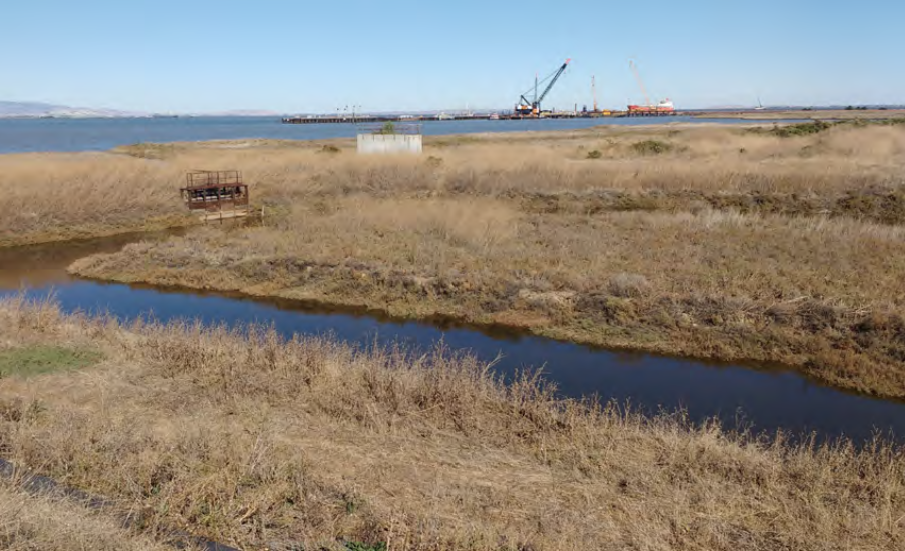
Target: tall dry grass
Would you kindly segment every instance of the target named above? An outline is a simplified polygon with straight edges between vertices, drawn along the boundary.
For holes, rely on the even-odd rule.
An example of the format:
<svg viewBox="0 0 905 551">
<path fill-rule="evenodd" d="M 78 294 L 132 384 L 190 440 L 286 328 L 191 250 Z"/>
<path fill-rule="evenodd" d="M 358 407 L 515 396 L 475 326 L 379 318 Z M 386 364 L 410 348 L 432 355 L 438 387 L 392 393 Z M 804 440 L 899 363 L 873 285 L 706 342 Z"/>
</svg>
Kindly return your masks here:
<svg viewBox="0 0 905 551">
<path fill-rule="evenodd" d="M 82 276 L 123 281 L 207 288 L 365 306 L 401 316 L 427 317 L 439 313 L 481 323 L 491 322 L 522 326 L 541 334 L 611 346 L 623 346 L 703 357 L 781 361 L 838 385 L 891 396 L 905 396 L 905 349 L 902 344 L 905 270 L 905 235 L 902 228 L 840 218 L 791 218 L 702 209 L 696 213 L 609 212 L 594 215 L 526 212 L 508 200 L 481 198 L 378 199 L 360 196 L 297 204 L 266 227 L 227 232 L 214 229 L 163 242 L 131 245 L 119 253 L 93 256 L 76 262 L 71 269 Z"/>
<path fill-rule="evenodd" d="M 6 551 L 66 551 L 81 550 L 104 551 L 162 551 L 173 548 L 156 542 L 152 538 L 131 533 L 114 520 L 87 509 L 78 504 L 68 503 L 58 496 L 34 496 L 5 481 L 0 480 L 0 547 Z"/>
<path fill-rule="evenodd" d="M 194 169 L 240 169 L 253 187 L 253 201 L 279 208 L 286 203 L 353 194 L 389 197 L 476 195 L 514 199 L 526 203 L 526 208 L 580 212 L 616 210 L 689 210 L 698 204 L 756 212 L 851 215 L 889 223 L 905 221 L 901 168 L 905 153 L 905 127 L 834 128 L 813 136 L 782 138 L 767 133 L 755 134 L 742 128 L 664 126 L 632 128 L 611 127 L 564 133 L 535 133 L 427 138 L 426 159 L 357 157 L 346 140 L 338 154 L 323 151 L 318 144 L 259 141 L 135 146 L 117 149 L 116 153 L 0 155 L 0 246 L 192 223 L 177 194 L 186 171 Z M 634 145 L 643 140 L 660 140 L 672 148 L 659 156 L 639 155 Z M 590 151 L 600 152 L 597 160 L 587 159 Z"/>
<path fill-rule="evenodd" d="M 176 223 L 184 217 L 178 197 L 178 168 L 151 166 L 144 161 L 110 155 L 91 153 L 75 155 L 40 154 L 0 156 L 0 245 L 17 244 L 108 234 Z"/>
<path fill-rule="evenodd" d="M 836 384 L 895 397 L 905 395 L 902 335 L 902 240 L 898 228 L 905 217 L 901 167 L 905 159 L 905 126 L 827 126 L 815 134 L 788 137 L 748 128 L 670 126 L 596 129 L 561 133 L 437 137 L 429 139 L 425 157 L 369 157 L 353 155 L 346 141 L 338 153 L 315 144 L 259 141 L 124 147 L 115 155 L 63 156 L 60 163 L 42 164 L 46 155 L 0 157 L 0 192 L 17 183 L 47 172 L 53 185 L 18 186 L 12 200 L 0 203 L 0 241 L 5 244 L 164 223 L 189 223 L 189 218 L 167 218 L 167 212 L 183 212 L 176 193 L 183 172 L 191 168 L 239 168 L 253 185 L 253 201 L 266 205 L 265 228 L 230 233 L 208 232 L 164 245 L 132 247 L 120 254 L 77 263 L 76 272 L 93 277 L 213 288 L 371 306 L 406 316 L 455 315 L 479 322 L 507 323 L 561 338 L 708 357 L 783 361 Z M 64 188 L 67 174 L 80 192 L 67 197 L 49 190 Z M 105 219 L 97 216 L 112 199 L 122 207 Z M 139 178 L 125 183 L 130 170 Z M 20 171 L 2 171 L 3 163 Z"/>
<path fill-rule="evenodd" d="M 901 451 L 877 441 L 860 452 L 849 444 L 795 445 L 724 432 L 713 423 L 694 428 L 676 417 L 646 418 L 616 409 L 559 400 L 530 377 L 507 387 L 491 376 L 485 364 L 440 350 L 425 354 L 389 349 L 355 349 L 324 338 L 297 338 L 286 343 L 266 329 L 243 333 L 178 324 L 121 326 L 114 321 L 62 315 L 51 305 L 8 299 L 0 303 L 0 337 L 7 347 L 37 342 L 71 343 L 103 349 L 107 360 L 92 370 L 1 382 L 0 453 L 71 484 L 113 497 L 145 514 L 149 531 L 159 523 L 183 526 L 198 534 L 246 548 L 339 548 L 343 542 L 386 543 L 389 549 L 687 549 L 899 549 L 905 542 L 905 462 Z"/>
</svg>

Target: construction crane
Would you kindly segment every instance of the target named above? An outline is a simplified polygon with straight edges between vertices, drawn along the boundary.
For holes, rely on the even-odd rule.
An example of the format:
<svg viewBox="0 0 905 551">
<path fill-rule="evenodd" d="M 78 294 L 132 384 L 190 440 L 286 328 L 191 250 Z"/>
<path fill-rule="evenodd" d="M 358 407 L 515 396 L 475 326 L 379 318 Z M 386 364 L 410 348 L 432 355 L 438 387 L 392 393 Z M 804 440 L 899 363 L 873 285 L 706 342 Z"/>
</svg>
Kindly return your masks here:
<svg viewBox="0 0 905 551">
<path fill-rule="evenodd" d="M 630 60 L 629 63 L 631 69 L 636 79 L 640 89 L 644 97 L 645 101 L 645 107 L 653 107 L 649 97 L 634 60 Z"/>
<path fill-rule="evenodd" d="M 536 76 L 534 87 L 521 95 L 515 110 L 516 115 L 538 117 L 541 113 L 541 104 L 570 63 L 571 59 L 567 59 L 559 69 L 541 81 L 538 81 Z M 538 89 L 541 84 L 548 83 L 542 93 L 538 97 Z M 533 91 L 534 92 L 533 101 L 529 101 L 525 96 Z"/>
<path fill-rule="evenodd" d="M 655 105 L 651 102 L 650 98 L 638 71 L 635 61 L 630 59 L 629 64 L 644 97 L 645 103 L 643 106 L 633 105 L 628 105 L 628 114 L 631 116 L 649 116 L 672 115 L 676 114 L 673 102 L 668 98 Z"/>
</svg>

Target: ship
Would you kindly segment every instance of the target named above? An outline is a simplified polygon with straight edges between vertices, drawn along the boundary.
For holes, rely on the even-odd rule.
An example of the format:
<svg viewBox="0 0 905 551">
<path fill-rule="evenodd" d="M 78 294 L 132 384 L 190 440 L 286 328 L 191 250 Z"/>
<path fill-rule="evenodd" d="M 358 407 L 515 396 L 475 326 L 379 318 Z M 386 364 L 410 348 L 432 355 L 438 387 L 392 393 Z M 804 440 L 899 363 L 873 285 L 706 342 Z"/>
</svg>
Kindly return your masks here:
<svg viewBox="0 0 905 551">
<path fill-rule="evenodd" d="M 674 103 L 668 98 L 660 101 L 657 105 L 629 105 L 628 110 L 629 114 L 671 114 L 675 113 Z"/>
<path fill-rule="evenodd" d="M 646 105 L 627 105 L 627 116 L 649 116 L 672 115 L 676 114 L 673 102 L 669 98 L 660 101 L 657 105 L 653 105 L 648 95 L 646 88 L 635 63 L 634 60 L 630 60 L 629 65 L 636 78 L 640 90 L 645 100 Z"/>
</svg>

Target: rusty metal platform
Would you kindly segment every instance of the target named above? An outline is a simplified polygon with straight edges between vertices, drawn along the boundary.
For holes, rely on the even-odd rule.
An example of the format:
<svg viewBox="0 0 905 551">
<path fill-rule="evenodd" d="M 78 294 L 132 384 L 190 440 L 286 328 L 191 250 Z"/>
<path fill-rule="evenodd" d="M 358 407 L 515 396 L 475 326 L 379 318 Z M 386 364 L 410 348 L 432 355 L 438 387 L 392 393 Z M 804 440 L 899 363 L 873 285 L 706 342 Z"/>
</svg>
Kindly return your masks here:
<svg viewBox="0 0 905 551">
<path fill-rule="evenodd" d="M 246 216 L 250 215 L 250 206 L 248 186 L 243 182 L 241 172 L 235 170 L 219 171 L 196 170 L 186 174 L 186 186 L 180 189 L 183 200 L 190 211 L 198 213 L 203 220 L 220 220 Z"/>
</svg>

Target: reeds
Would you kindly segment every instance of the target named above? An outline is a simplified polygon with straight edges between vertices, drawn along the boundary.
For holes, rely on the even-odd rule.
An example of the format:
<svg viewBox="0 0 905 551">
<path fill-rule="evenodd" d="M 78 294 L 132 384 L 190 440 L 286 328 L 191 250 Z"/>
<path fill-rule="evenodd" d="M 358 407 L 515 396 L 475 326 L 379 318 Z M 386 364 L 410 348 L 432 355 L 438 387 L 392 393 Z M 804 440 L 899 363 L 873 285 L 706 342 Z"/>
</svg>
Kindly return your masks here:
<svg viewBox="0 0 905 551">
<path fill-rule="evenodd" d="M 608 210 L 693 210 L 697 204 L 762 213 L 828 214 L 866 218 L 886 223 L 900 223 L 905 217 L 900 165 L 905 154 L 905 133 L 902 126 L 837 127 L 814 135 L 791 138 L 747 132 L 741 127 L 669 127 L 611 128 L 559 133 L 536 133 L 427 138 L 428 159 L 356 157 L 344 141 L 334 142 L 340 153 L 322 154 L 322 143 L 250 141 L 120 148 L 114 153 L 3 155 L 0 160 L 0 245 L 21 244 L 193 223 L 177 193 L 187 169 L 241 169 L 252 186 L 253 202 L 280 208 L 288 203 L 357 194 L 379 197 L 485 196 L 526 201 L 529 207 L 566 209 L 577 212 Z M 638 144 L 661 143 L 652 154 L 637 153 Z M 598 151 L 600 158 L 588 159 L 587 151 Z"/>
</svg>

